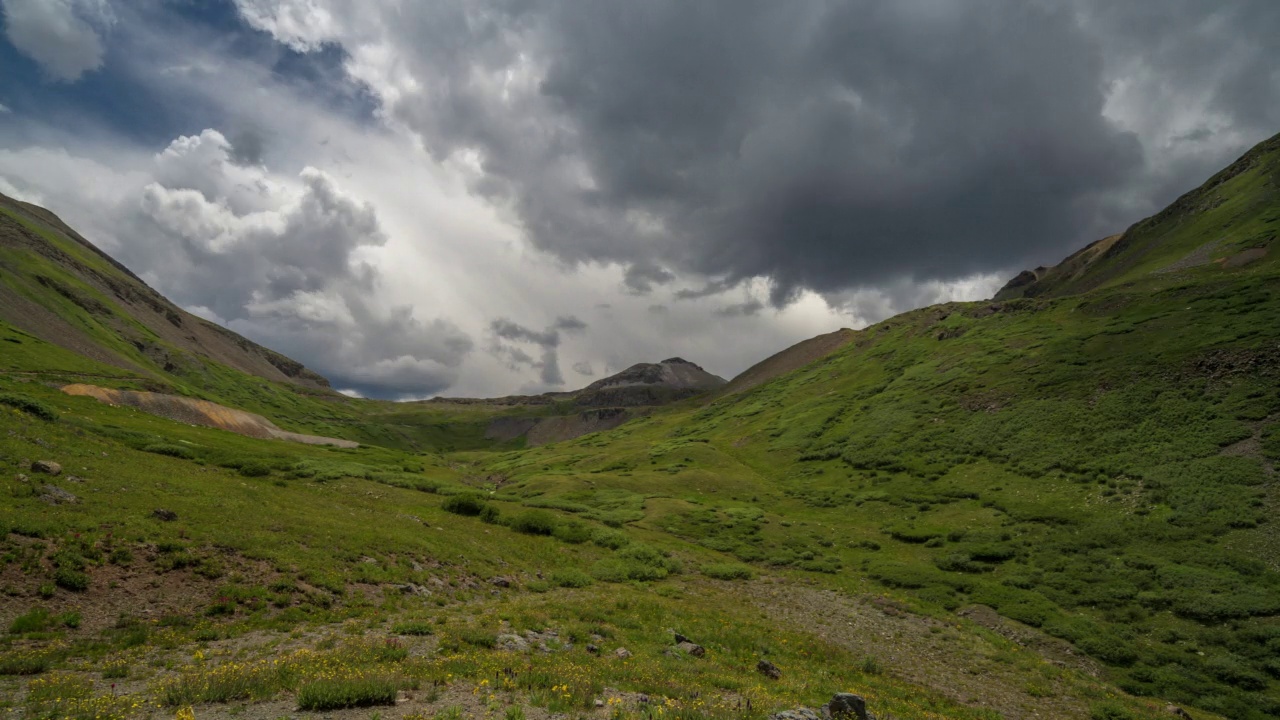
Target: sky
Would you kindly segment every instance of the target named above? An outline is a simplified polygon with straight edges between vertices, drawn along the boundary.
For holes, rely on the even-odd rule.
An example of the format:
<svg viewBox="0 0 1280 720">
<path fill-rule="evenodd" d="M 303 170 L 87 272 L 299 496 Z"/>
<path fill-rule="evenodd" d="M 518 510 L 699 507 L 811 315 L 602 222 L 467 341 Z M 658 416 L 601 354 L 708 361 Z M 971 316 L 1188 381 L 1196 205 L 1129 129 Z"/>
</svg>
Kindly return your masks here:
<svg viewBox="0 0 1280 720">
<path fill-rule="evenodd" d="M 633 364 L 681 356 L 727 378 L 797 341 L 841 327 L 858 327 L 931 303 L 988 298 L 1020 269 L 1047 264 L 1147 216 L 1280 129 L 1280 3 L 1270 0 L 700 0 L 431 0 L 0 0 L 0 192 L 46 206 L 183 308 L 302 361 L 344 391 L 371 397 L 489 396 L 573 389 Z"/>
</svg>

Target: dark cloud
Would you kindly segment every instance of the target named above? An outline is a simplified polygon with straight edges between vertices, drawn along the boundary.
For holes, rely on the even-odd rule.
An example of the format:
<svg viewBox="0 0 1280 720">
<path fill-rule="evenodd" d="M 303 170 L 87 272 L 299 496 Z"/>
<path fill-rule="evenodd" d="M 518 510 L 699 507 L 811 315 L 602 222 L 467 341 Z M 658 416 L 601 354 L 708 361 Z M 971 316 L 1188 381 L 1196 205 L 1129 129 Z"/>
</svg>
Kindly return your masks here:
<svg viewBox="0 0 1280 720">
<path fill-rule="evenodd" d="M 263 163 L 265 147 L 265 139 L 261 133 L 251 130 L 244 130 L 234 135 L 231 139 L 230 157 L 233 162 L 242 165 L 259 165 Z"/>
<path fill-rule="evenodd" d="M 1135 219 L 1280 126 L 1274 58 L 1280 51 L 1280 4 L 1267 0 L 1131 3 L 980 0 L 962 5 L 931 0 L 849 0 L 792 4 L 758 0 L 683 2 L 492 0 L 486 3 L 441 3 L 398 17 L 389 40 L 423 89 L 385 94 L 391 114 L 416 130 L 437 156 L 474 150 L 484 171 L 475 188 L 515 208 L 536 245 L 572 262 L 623 262 L 631 289 L 647 292 L 673 268 L 736 281 L 757 275 L 771 279 L 773 303 L 784 303 L 803 287 L 829 294 L 896 278 L 949 279 L 1051 258 Z M 1208 134 L 1189 150 L 1170 146 L 1162 123 L 1188 106 Z M 1128 116 L 1112 102 L 1146 93 L 1159 102 L 1150 116 Z M 510 69 L 522 82 L 488 85 L 475 78 Z M 1157 153 L 1183 158 L 1170 164 L 1153 160 Z"/>
<path fill-rule="evenodd" d="M 626 270 L 624 274 L 624 285 L 630 290 L 639 294 L 651 293 L 654 285 L 662 285 L 670 283 L 675 279 L 675 275 L 670 271 L 657 265 L 644 262 L 633 262 Z"/>
<path fill-rule="evenodd" d="M 715 311 L 715 314 L 722 317 L 734 317 L 755 316 L 765 307 L 761 301 L 753 299 L 742 303 L 735 304 L 721 308 Z"/>
<path fill-rule="evenodd" d="M 493 338 L 489 348 L 490 353 L 507 363 L 509 367 L 516 368 L 523 366 L 539 370 L 539 380 L 546 386 L 564 385 L 564 379 L 559 366 L 558 350 L 561 340 L 561 333 L 578 333 L 587 330 L 587 324 L 575 316 L 560 316 L 544 330 L 537 331 L 504 318 L 495 319 L 489 324 Z M 529 343 L 540 349 L 540 355 L 536 360 L 526 352 L 512 343 Z"/>
</svg>

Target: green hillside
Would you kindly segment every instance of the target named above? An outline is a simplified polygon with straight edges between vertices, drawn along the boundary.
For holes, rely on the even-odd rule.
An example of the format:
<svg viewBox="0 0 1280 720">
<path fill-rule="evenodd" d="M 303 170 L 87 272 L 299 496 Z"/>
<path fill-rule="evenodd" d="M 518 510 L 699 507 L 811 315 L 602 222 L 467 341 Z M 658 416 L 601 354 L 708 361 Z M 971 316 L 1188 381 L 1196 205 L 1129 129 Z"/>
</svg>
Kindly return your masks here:
<svg viewBox="0 0 1280 720">
<path fill-rule="evenodd" d="M 1280 716 L 1280 488 L 1280 268 L 1273 246 L 1280 229 L 1280 138 L 1269 141 L 1155 217 L 990 301 L 925 307 L 837 339 L 831 353 L 781 375 L 758 369 L 732 393 L 655 410 L 614 430 L 533 448 L 496 448 L 482 436 L 496 408 L 362 402 L 287 378 L 259 377 L 191 350 L 169 369 L 123 337 L 158 330 L 43 255 L 0 245 L 0 283 L 65 319 L 101 353 L 43 336 L 9 317 L 0 326 L 0 558 L 0 710 L 27 717 L 166 717 L 192 706 L 199 716 L 297 717 L 368 704 L 381 717 L 762 718 L 781 709 L 822 704 L 837 690 L 861 693 L 879 718 L 1159 718 L 1172 701 L 1196 718 Z M 70 381 L 186 394 L 265 414 L 285 429 L 358 440 L 358 449 L 297 445 L 194 427 L 59 392 Z M 32 467 L 45 459 L 63 466 L 55 477 Z M 675 643 L 677 631 L 702 647 L 701 655 Z M 782 669 L 778 679 L 757 671 L 761 659 Z M 121 269 L 87 254 L 104 275 Z"/>
</svg>

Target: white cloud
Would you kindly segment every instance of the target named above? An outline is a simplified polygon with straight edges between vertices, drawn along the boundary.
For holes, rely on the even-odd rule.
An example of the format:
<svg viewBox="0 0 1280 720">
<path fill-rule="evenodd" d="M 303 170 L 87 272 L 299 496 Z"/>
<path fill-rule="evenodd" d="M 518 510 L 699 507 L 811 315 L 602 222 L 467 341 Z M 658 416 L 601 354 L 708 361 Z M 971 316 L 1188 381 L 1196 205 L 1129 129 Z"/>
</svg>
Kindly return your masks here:
<svg viewBox="0 0 1280 720">
<path fill-rule="evenodd" d="M 7 106 L 0 102 L 0 114 L 4 114 L 11 113 L 11 109 Z"/>
<path fill-rule="evenodd" d="M 38 63 L 51 78 L 61 81 L 74 81 L 86 72 L 101 67 L 105 51 L 100 34 L 113 23 L 113 14 L 106 0 L 0 0 L 4 13 L 6 35 L 15 48 Z"/>
</svg>

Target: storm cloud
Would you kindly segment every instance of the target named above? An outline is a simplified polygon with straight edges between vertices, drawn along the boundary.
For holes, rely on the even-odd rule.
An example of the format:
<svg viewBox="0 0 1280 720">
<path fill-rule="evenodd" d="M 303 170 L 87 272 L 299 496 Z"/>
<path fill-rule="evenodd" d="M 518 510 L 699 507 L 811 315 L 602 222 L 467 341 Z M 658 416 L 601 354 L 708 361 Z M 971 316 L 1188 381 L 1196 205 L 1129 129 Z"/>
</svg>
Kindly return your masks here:
<svg viewBox="0 0 1280 720">
<path fill-rule="evenodd" d="M 587 324 L 575 316 L 561 316 L 543 330 L 537 331 L 503 318 L 493 320 L 489 325 L 493 338 L 488 351 L 493 355 L 500 358 L 510 366 L 517 367 L 524 366 L 538 370 L 540 383 L 545 386 L 562 386 L 565 382 L 560 368 L 558 351 L 563 333 L 581 333 L 587 329 Z M 535 359 L 519 346 L 522 344 L 535 346 L 539 351 L 539 357 Z M 591 375 L 590 366 L 586 363 L 586 372 L 579 368 L 585 363 L 577 363 L 573 368 L 581 374 Z"/>
<path fill-rule="evenodd" d="M 900 279 L 943 280 L 1050 259 L 1122 226 L 1199 180 L 1248 144 L 1280 128 L 1275 60 L 1280 7 L 1267 0 L 1159 4 L 985 0 L 963 4 L 923 0 L 890 3 L 862 0 L 781 4 L 764 0 L 725 0 L 705 3 L 547 0 L 439 3 L 398 10 L 395 23 L 375 23 L 333 3 L 293 0 L 239 0 L 248 20 L 299 48 L 338 42 L 351 54 L 348 70 L 372 86 L 390 115 L 415 130 L 438 157 L 468 156 L 482 168 L 474 189 L 515 208 L 536 245 L 570 262 L 622 262 L 632 291 L 648 292 L 674 269 L 733 281 L 767 276 L 773 304 L 785 304 L 802 288 L 834 293 Z M 1186 132 L 1169 138 L 1167 119 L 1207 92 L 1210 96 L 1188 114 Z M 1135 98 L 1146 100 L 1150 116 L 1125 112 Z M 395 56 L 394 69 L 375 60 Z"/>
</svg>

